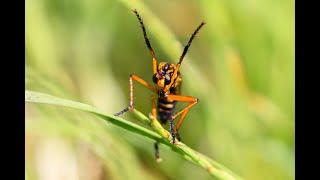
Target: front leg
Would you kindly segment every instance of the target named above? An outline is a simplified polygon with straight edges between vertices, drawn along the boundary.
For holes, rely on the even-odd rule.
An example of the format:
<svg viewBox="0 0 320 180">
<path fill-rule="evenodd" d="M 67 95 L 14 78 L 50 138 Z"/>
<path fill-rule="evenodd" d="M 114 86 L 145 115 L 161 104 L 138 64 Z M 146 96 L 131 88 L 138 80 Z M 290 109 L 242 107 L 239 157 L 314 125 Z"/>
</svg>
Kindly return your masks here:
<svg viewBox="0 0 320 180">
<path fill-rule="evenodd" d="M 134 100 L 133 85 L 133 81 L 135 81 L 143 85 L 143 86 L 156 93 L 156 91 L 155 87 L 151 85 L 144 80 L 138 76 L 134 74 L 131 74 L 129 78 L 130 97 L 130 99 L 129 106 L 115 114 L 113 115 L 118 116 L 119 116 L 129 111 L 132 111 L 134 108 Z"/>
</svg>

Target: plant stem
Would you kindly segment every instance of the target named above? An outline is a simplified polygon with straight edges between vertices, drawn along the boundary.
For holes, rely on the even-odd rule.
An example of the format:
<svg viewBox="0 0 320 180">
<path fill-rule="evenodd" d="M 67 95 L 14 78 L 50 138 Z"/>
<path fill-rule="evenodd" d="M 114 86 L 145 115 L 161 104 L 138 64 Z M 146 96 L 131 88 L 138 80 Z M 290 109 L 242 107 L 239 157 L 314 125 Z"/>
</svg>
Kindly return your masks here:
<svg viewBox="0 0 320 180">
<path fill-rule="evenodd" d="M 215 162 L 211 159 L 204 155 L 192 149 L 183 143 L 176 140 L 175 144 L 169 144 L 171 145 L 165 144 L 168 145 L 174 151 L 180 154 L 186 159 L 198 165 L 199 165 L 205 169 L 212 175 L 220 179 L 242 179 L 240 177 L 221 165 Z M 142 122 L 149 125 L 159 134 L 168 141 L 170 141 L 171 136 L 169 132 L 165 129 L 163 128 L 159 122 L 159 121 L 154 118 L 147 118 L 144 114 L 139 111 L 135 109 L 134 108 L 133 112 L 138 119 Z"/>
<path fill-rule="evenodd" d="M 60 98 L 46 94 L 38 92 L 30 91 L 25 91 L 25 102 L 40 103 L 63 106 L 80 110 L 92 113 L 111 123 L 115 125 L 123 128 L 129 131 L 149 138 L 167 146 L 179 154 L 187 160 L 192 162 L 197 165 L 205 169 L 210 175 L 219 179 L 243 179 L 218 163 L 209 158 L 202 154 L 192 149 L 183 143 L 176 140 L 175 144 L 170 144 L 171 136 L 169 132 L 161 126 L 161 124 L 154 118 L 149 118 L 139 111 L 135 109 L 132 111 L 139 121 L 149 125 L 156 133 L 138 125 L 116 116 L 106 114 L 100 110 L 92 106 L 85 104 L 73 101 Z"/>
</svg>

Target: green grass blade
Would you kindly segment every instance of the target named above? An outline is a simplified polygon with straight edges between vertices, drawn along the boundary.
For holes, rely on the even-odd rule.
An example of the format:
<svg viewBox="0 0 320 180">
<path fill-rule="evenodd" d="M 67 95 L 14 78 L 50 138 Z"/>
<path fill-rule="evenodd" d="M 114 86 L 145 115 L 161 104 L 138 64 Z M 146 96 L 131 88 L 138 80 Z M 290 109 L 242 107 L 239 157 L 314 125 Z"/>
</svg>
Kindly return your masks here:
<svg viewBox="0 0 320 180">
<path fill-rule="evenodd" d="M 136 134 L 138 134 L 151 139 L 168 146 L 174 151 L 181 155 L 186 159 L 201 167 L 205 169 L 214 177 L 220 179 L 242 179 L 236 175 L 232 172 L 218 163 L 196 151 L 192 149 L 186 145 L 180 142 L 176 142 L 174 145 L 170 143 L 170 133 L 164 129 L 156 119 L 151 120 L 139 111 L 135 110 L 133 112 L 140 121 L 145 123 L 151 126 L 157 133 L 140 126 L 121 118 L 111 115 L 109 115 L 94 107 L 89 105 L 65 99 L 57 97 L 43 93 L 31 91 L 25 91 L 25 101 L 31 103 L 39 103 L 48 104 L 67 107 L 84 111 L 92 113 L 113 124 Z"/>
<path fill-rule="evenodd" d="M 161 136 L 154 132 L 130 122 L 118 117 L 111 115 L 106 114 L 100 110 L 92 106 L 85 104 L 73 101 L 60 98 L 46 94 L 38 92 L 30 91 L 26 91 L 25 94 L 25 101 L 28 102 L 39 103 L 55 105 L 68 107 L 92 113 L 113 124 L 121 127 L 134 133 L 136 133 L 154 140 L 158 141 L 162 141 L 162 140 Z"/>
</svg>

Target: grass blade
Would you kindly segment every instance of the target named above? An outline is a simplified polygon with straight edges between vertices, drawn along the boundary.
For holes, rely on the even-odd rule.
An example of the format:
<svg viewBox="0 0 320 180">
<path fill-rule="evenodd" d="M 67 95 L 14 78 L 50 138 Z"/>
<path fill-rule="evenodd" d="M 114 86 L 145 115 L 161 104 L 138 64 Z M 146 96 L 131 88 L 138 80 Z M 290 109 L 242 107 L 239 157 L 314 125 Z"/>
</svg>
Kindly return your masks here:
<svg viewBox="0 0 320 180">
<path fill-rule="evenodd" d="M 176 142 L 174 145 L 170 143 L 170 133 L 164 129 L 156 119 L 150 119 L 140 112 L 136 110 L 133 111 L 139 121 L 146 123 L 152 127 L 156 132 L 152 131 L 121 118 L 111 115 L 107 114 L 96 108 L 92 106 L 85 104 L 57 97 L 43 93 L 32 91 L 25 91 L 25 101 L 31 103 L 37 103 L 48 104 L 67 107 L 84 111 L 92 113 L 105 120 L 115 125 L 125 129 L 129 131 L 143 136 L 159 142 L 168 146 L 174 151 L 181 155 L 186 159 L 201 167 L 205 169 L 214 177 L 221 179 L 242 179 L 236 175 L 232 172 L 218 163 L 196 151 L 192 149 L 186 145 L 180 142 Z"/>
</svg>

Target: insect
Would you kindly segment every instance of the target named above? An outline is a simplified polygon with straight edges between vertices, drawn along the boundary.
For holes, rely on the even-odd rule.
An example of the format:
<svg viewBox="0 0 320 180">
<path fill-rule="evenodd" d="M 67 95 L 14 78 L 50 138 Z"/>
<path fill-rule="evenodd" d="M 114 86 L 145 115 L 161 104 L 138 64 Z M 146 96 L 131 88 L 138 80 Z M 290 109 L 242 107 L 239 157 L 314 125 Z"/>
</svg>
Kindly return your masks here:
<svg viewBox="0 0 320 180">
<path fill-rule="evenodd" d="M 138 19 L 142 29 L 145 42 L 149 51 L 150 51 L 152 58 L 152 65 L 153 75 L 152 80 L 155 85 L 150 84 L 141 78 L 137 75 L 131 74 L 129 78 L 130 94 L 130 102 L 128 107 L 119 112 L 114 115 L 118 116 L 124 114 L 125 112 L 133 110 L 134 106 L 134 99 L 133 82 L 135 81 L 139 83 L 153 92 L 152 98 L 152 106 L 151 115 L 154 117 L 158 117 L 162 125 L 165 125 L 167 121 L 169 121 L 170 133 L 172 137 L 172 143 L 175 143 L 176 139 L 181 140 L 178 131 L 191 108 L 199 102 L 198 98 L 193 97 L 189 96 L 182 96 L 180 90 L 182 81 L 182 77 L 180 71 L 180 67 L 187 52 L 194 38 L 199 31 L 206 23 L 202 22 L 193 33 L 187 44 L 184 49 L 177 64 L 162 62 L 158 63 L 155 53 L 151 45 L 148 37 L 146 31 L 143 21 L 137 10 L 133 10 L 133 11 Z M 177 102 L 185 102 L 189 104 L 182 109 L 174 114 L 175 106 Z M 159 157 L 158 149 L 158 145 L 159 144 L 155 143 L 156 157 Z M 180 118 L 176 125 L 174 125 L 174 120 L 180 116 Z"/>
</svg>

